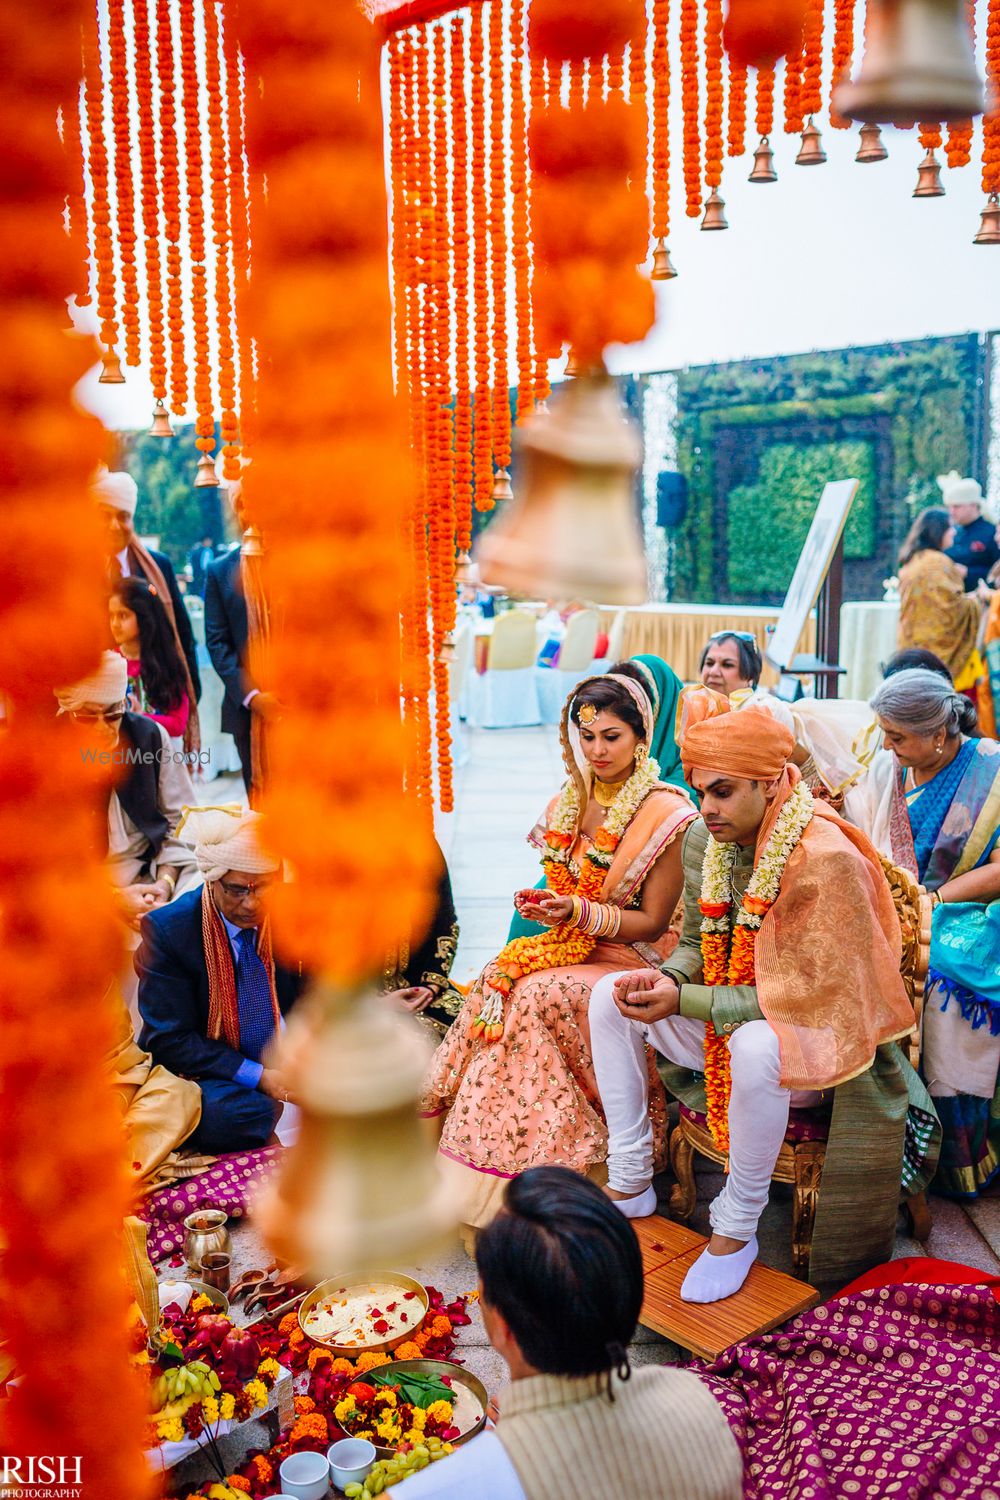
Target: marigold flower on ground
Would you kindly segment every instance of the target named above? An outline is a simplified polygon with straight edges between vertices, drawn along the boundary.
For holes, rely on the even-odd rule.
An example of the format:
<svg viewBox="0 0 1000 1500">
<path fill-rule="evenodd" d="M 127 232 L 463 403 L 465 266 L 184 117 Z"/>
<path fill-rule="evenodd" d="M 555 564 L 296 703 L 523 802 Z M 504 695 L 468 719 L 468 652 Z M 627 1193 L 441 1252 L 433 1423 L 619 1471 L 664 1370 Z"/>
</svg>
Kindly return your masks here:
<svg viewBox="0 0 1000 1500">
<path fill-rule="evenodd" d="M 305 1415 L 316 1410 L 316 1402 L 307 1395 L 296 1395 L 294 1398 L 294 1408 L 297 1415 Z"/>
<path fill-rule="evenodd" d="M 396 1360 L 407 1360 L 418 1359 L 422 1357 L 422 1350 L 419 1344 L 413 1340 L 409 1340 L 396 1347 L 395 1354 Z"/>
<path fill-rule="evenodd" d="M 290 1312 L 283 1317 L 278 1326 L 279 1333 L 289 1338 L 293 1332 L 299 1329 L 298 1319 L 298 1314 L 295 1312 Z"/>
<path fill-rule="evenodd" d="M 391 1363 L 391 1359 L 389 1355 L 382 1353 L 367 1352 L 360 1355 L 356 1363 L 356 1370 L 359 1375 L 373 1369 Z"/>
</svg>

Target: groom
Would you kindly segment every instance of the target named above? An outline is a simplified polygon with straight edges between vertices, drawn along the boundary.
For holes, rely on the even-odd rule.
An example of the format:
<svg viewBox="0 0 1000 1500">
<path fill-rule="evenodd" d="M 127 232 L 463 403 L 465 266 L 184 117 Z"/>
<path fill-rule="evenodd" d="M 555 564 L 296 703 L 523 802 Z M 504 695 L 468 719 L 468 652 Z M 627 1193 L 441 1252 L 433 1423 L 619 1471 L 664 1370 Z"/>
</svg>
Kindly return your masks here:
<svg viewBox="0 0 1000 1500">
<path fill-rule="evenodd" d="M 700 795 L 702 817 L 690 827 L 683 846 L 685 923 L 681 942 L 663 969 L 604 975 L 591 992 L 590 1025 L 595 1072 L 609 1131 L 608 1191 L 629 1218 L 655 1213 L 644 1041 L 677 1065 L 701 1074 L 706 1070 L 706 1034 L 725 1038 L 732 1084 L 728 1106 L 729 1168 L 725 1186 L 711 1206 L 712 1240 L 685 1277 L 680 1296 L 690 1302 L 713 1302 L 739 1291 L 757 1255 L 756 1230 L 788 1123 L 789 1108 L 819 1104 L 825 1090 L 836 1089 L 828 1159 L 838 1134 L 857 1158 L 848 1173 L 856 1198 L 879 1224 L 857 1230 L 857 1250 L 873 1264 L 891 1250 L 901 1171 L 907 1092 L 900 1049 L 882 1047 L 910 1033 L 914 1018 L 900 974 L 901 937 L 893 902 L 877 856 L 866 839 L 808 796 L 790 759 L 794 737 L 762 709 L 750 707 L 692 726 L 681 747 L 686 777 Z M 723 983 L 703 984 L 703 926 L 724 934 L 722 952 L 729 955 L 736 918 L 748 916 L 753 945 L 748 965 L 736 976 L 724 956 Z M 875 1131 L 881 1170 L 865 1181 L 863 1148 Z M 722 902 L 709 887 L 710 872 L 727 869 Z M 765 902 L 768 870 L 781 874 L 771 900 Z M 881 1046 L 879 1076 L 854 1089 L 870 1071 Z M 705 858 L 711 839 L 724 846 L 719 859 Z M 763 858 L 748 909 L 743 898 Z M 867 1111 L 863 1129 L 852 1116 L 851 1105 Z M 838 1096 L 845 1087 L 850 1095 L 838 1120 Z"/>
</svg>

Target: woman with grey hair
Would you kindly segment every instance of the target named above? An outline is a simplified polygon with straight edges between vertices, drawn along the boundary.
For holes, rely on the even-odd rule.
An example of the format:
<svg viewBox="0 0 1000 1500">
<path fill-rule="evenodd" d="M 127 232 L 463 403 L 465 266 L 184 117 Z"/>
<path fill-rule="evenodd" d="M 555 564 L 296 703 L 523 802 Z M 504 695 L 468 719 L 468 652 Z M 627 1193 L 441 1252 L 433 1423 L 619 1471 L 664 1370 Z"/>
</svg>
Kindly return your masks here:
<svg viewBox="0 0 1000 1500">
<path fill-rule="evenodd" d="M 935 672 L 909 668 L 883 681 L 870 701 L 883 734 L 883 744 L 864 782 L 846 795 L 843 815 L 866 832 L 880 852 L 918 879 L 933 901 L 931 950 L 925 1002 L 922 1067 L 943 1125 L 944 1137 L 935 1188 L 952 1196 L 975 1197 L 1000 1167 L 1000 889 L 1000 745 L 994 739 L 969 737 L 977 722 L 974 705 Z"/>
</svg>

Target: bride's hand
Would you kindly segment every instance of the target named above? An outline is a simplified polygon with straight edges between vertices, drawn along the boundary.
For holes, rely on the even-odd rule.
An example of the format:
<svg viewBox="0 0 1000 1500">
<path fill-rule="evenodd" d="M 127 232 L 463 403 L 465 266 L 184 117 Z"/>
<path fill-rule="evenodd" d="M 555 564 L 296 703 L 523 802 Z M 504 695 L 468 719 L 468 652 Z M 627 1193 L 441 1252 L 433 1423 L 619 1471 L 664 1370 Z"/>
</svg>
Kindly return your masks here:
<svg viewBox="0 0 1000 1500">
<path fill-rule="evenodd" d="M 541 891 L 536 896 L 533 913 L 524 913 L 532 920 L 538 921 L 547 926 L 557 926 L 569 919 L 573 911 L 572 898 Z"/>
</svg>

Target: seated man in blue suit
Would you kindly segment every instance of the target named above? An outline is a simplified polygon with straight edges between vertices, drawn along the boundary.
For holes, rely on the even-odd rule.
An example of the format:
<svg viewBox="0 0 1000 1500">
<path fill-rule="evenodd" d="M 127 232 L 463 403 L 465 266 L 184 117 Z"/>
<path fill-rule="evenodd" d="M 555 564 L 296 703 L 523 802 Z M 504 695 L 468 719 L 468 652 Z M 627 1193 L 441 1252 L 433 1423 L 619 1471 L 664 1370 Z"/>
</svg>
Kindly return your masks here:
<svg viewBox="0 0 1000 1500">
<path fill-rule="evenodd" d="M 280 876 L 280 864 L 259 842 L 259 814 L 236 808 L 197 808 L 188 811 L 184 825 L 205 880 L 204 886 L 143 917 L 135 964 L 139 979 L 138 1004 L 143 1023 L 140 1043 L 156 1063 L 199 1084 L 202 1097 L 201 1121 L 186 1145 L 213 1155 L 259 1147 L 271 1141 L 289 1094 L 279 1072 L 270 1064 L 266 1050 L 304 986 L 303 974 L 285 969 L 273 959 L 269 923 L 262 903 L 267 890 Z"/>
</svg>

